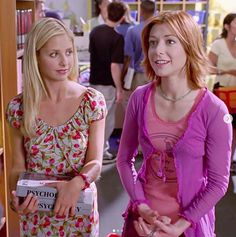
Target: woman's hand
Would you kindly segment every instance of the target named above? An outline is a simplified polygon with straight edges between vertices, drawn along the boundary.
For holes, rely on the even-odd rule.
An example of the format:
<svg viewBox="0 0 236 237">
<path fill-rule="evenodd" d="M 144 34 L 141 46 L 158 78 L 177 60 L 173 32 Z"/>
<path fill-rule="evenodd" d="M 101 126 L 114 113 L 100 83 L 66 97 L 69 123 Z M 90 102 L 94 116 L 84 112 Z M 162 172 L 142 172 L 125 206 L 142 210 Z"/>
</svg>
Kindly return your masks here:
<svg viewBox="0 0 236 237">
<path fill-rule="evenodd" d="M 31 193 L 27 196 L 22 204 L 19 204 L 19 197 L 16 196 L 16 194 L 15 190 L 13 191 L 12 192 L 12 199 L 11 204 L 10 204 L 12 209 L 19 214 L 26 214 L 33 213 L 38 210 L 38 203 L 37 197 L 36 197 L 32 194 Z"/>
<path fill-rule="evenodd" d="M 139 220 L 134 222 L 134 225 L 136 230 L 140 236 L 157 237 L 178 237 L 192 224 L 183 218 L 180 218 L 176 223 L 172 224 L 171 225 L 171 220 L 164 216 L 160 216 L 152 225 L 145 223 L 145 221 L 141 218 L 139 218 Z"/>
<path fill-rule="evenodd" d="M 147 204 L 141 203 L 143 204 L 139 204 L 137 208 L 139 214 L 147 223 L 152 224 L 156 221 L 159 215 L 157 211 L 152 210 Z"/>
<path fill-rule="evenodd" d="M 48 183 L 47 182 L 46 186 L 53 187 L 57 189 L 58 193 L 56 201 L 54 208 L 54 213 L 60 216 L 67 216 L 69 213 L 71 216 L 75 215 L 76 205 L 80 195 L 80 193 L 83 187 L 83 181 L 79 181 L 78 177 L 76 177 L 69 181 L 64 181 Z"/>
<path fill-rule="evenodd" d="M 222 75 L 223 74 L 228 74 L 234 76 L 236 76 L 236 70 L 232 70 L 234 69 L 231 70 L 223 71 Z"/>
<path fill-rule="evenodd" d="M 161 236 L 159 234 L 161 230 L 160 229 L 155 223 L 156 223 L 156 220 L 153 224 L 149 224 L 144 221 L 143 218 L 140 217 L 138 220 L 139 221 L 134 221 L 134 226 L 136 230 L 139 235 L 139 236 L 152 237 L 157 237 Z M 167 225 L 169 225 L 171 223 L 171 219 L 169 217 L 165 216 L 159 216 L 158 219 L 161 222 Z M 171 236 L 167 235 L 169 236 L 167 237 L 173 237 Z"/>
</svg>

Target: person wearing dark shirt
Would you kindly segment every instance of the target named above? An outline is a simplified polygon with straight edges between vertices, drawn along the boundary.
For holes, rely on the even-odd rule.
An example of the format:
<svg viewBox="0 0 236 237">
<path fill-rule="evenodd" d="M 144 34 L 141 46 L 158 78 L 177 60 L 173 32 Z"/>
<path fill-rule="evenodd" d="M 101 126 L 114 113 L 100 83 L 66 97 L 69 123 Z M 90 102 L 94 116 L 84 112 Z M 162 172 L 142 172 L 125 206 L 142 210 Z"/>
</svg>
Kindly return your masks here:
<svg viewBox="0 0 236 237">
<path fill-rule="evenodd" d="M 122 66 L 124 59 L 124 41 L 123 36 L 119 34 L 115 31 L 115 27 L 123 20 L 126 9 L 124 3 L 120 2 L 111 2 L 107 8 L 108 14 L 108 18 L 106 24 L 99 25 L 92 30 L 90 34 L 89 46 L 90 58 L 90 64 L 91 68 L 90 77 L 89 81 L 91 86 L 101 92 L 104 96 L 106 101 L 108 112 L 106 120 L 105 132 L 105 136 L 104 159 L 103 164 L 108 163 L 115 161 L 115 160 L 112 154 L 108 152 L 109 146 L 108 140 L 112 133 L 115 126 L 115 116 L 116 102 L 121 102 L 123 96 L 123 92 L 121 80 L 121 76 Z"/>
</svg>

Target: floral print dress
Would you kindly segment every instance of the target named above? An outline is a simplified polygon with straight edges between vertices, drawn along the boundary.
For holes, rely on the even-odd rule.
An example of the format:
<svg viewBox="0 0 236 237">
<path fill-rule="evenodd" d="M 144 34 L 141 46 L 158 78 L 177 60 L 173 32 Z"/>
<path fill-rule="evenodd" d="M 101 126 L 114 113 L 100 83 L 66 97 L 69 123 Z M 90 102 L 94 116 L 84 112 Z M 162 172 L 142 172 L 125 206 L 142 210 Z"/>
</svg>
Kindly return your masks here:
<svg viewBox="0 0 236 237">
<path fill-rule="evenodd" d="M 70 173 L 78 173 L 84 165 L 89 133 L 90 124 L 94 121 L 100 120 L 105 117 L 106 111 L 105 101 L 103 95 L 99 92 L 91 88 L 87 88 L 77 111 L 65 124 L 54 127 L 49 126 L 46 122 L 39 118 L 37 120 L 37 129 L 35 138 L 24 137 L 24 146 L 26 157 L 27 171 L 51 175 L 56 174 L 64 175 Z M 71 217 L 61 217 L 53 214 L 53 212 L 44 212 L 40 211 L 32 214 L 24 215 L 20 215 L 20 222 L 21 236 L 27 237 L 32 236 L 43 237 L 48 236 L 59 237 L 57 236 L 76 237 L 80 236 L 87 237 L 99 237 L 98 228 L 97 193 L 95 183 L 90 185 L 94 190 L 94 200 L 93 209 L 91 215 L 78 215 Z M 6 114 L 7 119 L 11 126 L 15 128 L 20 129 L 23 117 L 23 99 L 21 93 L 11 100 L 8 106 Z"/>
</svg>

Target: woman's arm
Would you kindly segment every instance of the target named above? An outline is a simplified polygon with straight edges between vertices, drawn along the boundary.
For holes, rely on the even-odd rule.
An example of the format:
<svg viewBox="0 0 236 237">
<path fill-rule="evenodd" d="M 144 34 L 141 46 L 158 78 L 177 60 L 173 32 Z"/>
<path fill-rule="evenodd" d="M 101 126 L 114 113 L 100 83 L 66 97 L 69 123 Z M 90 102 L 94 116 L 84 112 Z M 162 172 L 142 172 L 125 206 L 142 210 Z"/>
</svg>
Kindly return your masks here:
<svg viewBox="0 0 236 237">
<path fill-rule="evenodd" d="M 229 70 L 224 70 L 217 68 L 217 66 L 218 56 L 214 53 L 210 51 L 208 55 L 208 57 L 212 65 L 212 67 L 210 73 L 212 74 L 223 75 L 228 74 L 234 76 L 236 76 L 236 69 L 234 70 L 235 69 Z"/>
<path fill-rule="evenodd" d="M 218 103 L 205 108 L 207 112 L 206 125 L 205 155 L 203 158 L 204 165 L 204 169 L 206 172 L 206 178 L 207 183 L 205 188 L 200 192 L 196 196 L 187 208 L 183 211 L 182 216 L 193 223 L 195 223 L 213 208 L 219 200 L 223 197 L 227 190 L 229 179 L 229 171 L 231 155 L 232 135 L 232 124 L 227 121 L 226 119 L 229 114 L 227 109 L 224 103 L 220 101 Z"/>
<path fill-rule="evenodd" d="M 102 163 L 103 152 L 104 138 L 105 122 L 105 118 L 101 119 L 102 120 L 92 122 L 90 125 L 88 146 L 86 155 L 85 164 L 80 173 L 82 175 L 75 176 L 71 181 L 67 182 L 62 182 L 50 185 L 57 188 L 58 192 L 58 196 L 55 205 L 54 212 L 61 216 L 70 214 L 71 215 L 75 215 L 75 210 L 76 204 L 79 198 L 81 190 L 82 190 L 88 185 L 86 184 L 97 180 L 100 175 L 101 171 Z"/>
<path fill-rule="evenodd" d="M 181 217 L 176 223 L 172 224 L 171 225 L 170 220 L 168 217 L 164 216 L 159 216 L 158 220 L 157 220 L 151 225 L 147 223 L 142 219 L 144 218 L 140 218 L 136 221 L 134 221 L 134 226 L 139 236 L 166 237 L 178 237 L 192 224 Z"/>
<path fill-rule="evenodd" d="M 25 155 L 23 143 L 23 136 L 19 129 L 13 128 L 9 126 L 9 130 L 8 128 L 11 148 L 11 160 L 10 179 L 10 190 L 16 190 L 16 184 L 19 177 L 20 173 L 26 171 Z"/>
<path fill-rule="evenodd" d="M 211 51 L 210 51 L 208 55 L 208 57 L 212 66 L 210 69 L 210 73 L 213 74 L 222 74 L 222 71 L 217 68 L 218 55 L 217 55 Z"/>
<path fill-rule="evenodd" d="M 16 184 L 19 177 L 20 173 L 26 171 L 25 155 L 23 143 L 23 136 L 19 129 L 13 128 L 9 126 L 9 130 L 10 140 L 12 155 L 12 164 L 10 172 L 10 190 L 12 193 L 11 207 L 18 213 L 21 214 L 33 213 L 34 212 L 38 209 L 38 203 L 37 198 L 32 195 L 32 194 L 28 195 L 22 204 L 19 204 L 19 199 L 16 195 Z"/>
</svg>

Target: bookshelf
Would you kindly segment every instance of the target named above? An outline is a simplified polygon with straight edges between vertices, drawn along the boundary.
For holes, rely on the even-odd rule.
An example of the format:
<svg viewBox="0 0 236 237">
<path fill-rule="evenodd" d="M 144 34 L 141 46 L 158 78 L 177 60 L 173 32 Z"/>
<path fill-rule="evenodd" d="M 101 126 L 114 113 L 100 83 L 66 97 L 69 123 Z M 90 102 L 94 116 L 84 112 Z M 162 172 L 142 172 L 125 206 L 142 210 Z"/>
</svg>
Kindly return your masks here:
<svg viewBox="0 0 236 237">
<path fill-rule="evenodd" d="M 17 52 L 16 37 L 16 9 L 27 9 L 31 8 L 33 12 L 32 17 L 34 21 L 34 0 L 1 0 L 0 3 L 0 89 L 0 98 L 1 104 L 0 108 L 1 120 L 1 136 L 3 152 L 3 167 L 4 173 L 3 178 L 4 188 L 5 186 L 4 193 L 5 199 L 3 204 L 5 208 L 6 224 L 6 237 L 12 237 L 19 236 L 18 217 L 9 207 L 10 194 L 8 186 L 9 170 L 11 169 L 10 142 L 7 126 L 5 118 L 5 113 L 7 105 L 11 98 L 17 94 L 17 57 L 22 57 L 22 50 Z"/>
</svg>

